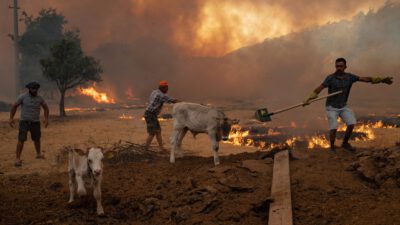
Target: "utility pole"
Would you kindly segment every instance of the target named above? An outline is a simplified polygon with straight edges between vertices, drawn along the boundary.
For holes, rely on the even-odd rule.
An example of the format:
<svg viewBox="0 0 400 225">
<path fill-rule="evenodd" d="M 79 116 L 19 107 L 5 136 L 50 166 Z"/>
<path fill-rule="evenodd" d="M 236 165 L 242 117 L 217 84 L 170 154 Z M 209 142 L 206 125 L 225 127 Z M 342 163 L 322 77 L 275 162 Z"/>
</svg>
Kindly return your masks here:
<svg viewBox="0 0 400 225">
<path fill-rule="evenodd" d="M 18 97 L 20 89 L 20 63 L 19 48 L 18 44 L 19 40 L 19 28 L 18 9 L 19 11 L 18 4 L 18 0 L 13 0 L 13 6 L 11 7 L 12 6 L 8 7 L 13 9 L 13 19 L 14 31 L 12 37 L 13 42 L 14 46 L 14 72 L 15 80 L 16 96 Z"/>
</svg>

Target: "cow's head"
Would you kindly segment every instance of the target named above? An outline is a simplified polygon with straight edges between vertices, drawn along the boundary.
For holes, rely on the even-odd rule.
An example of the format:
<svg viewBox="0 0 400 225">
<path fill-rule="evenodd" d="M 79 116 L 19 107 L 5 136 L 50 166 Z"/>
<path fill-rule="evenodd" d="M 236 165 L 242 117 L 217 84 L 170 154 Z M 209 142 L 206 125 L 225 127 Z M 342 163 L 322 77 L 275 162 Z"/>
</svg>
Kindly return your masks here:
<svg viewBox="0 0 400 225">
<path fill-rule="evenodd" d="M 108 159 L 112 158 L 115 154 L 115 152 L 113 151 L 105 151 L 102 149 L 98 147 L 93 147 L 85 150 L 79 149 L 73 149 L 78 155 L 85 158 L 87 162 L 88 168 L 94 177 L 101 175 L 103 168 L 103 163 L 102 161 L 104 157 L 108 158 Z"/>
<path fill-rule="evenodd" d="M 238 124 L 240 120 L 234 119 L 233 120 L 226 117 L 223 118 L 217 118 L 218 126 L 217 136 L 217 140 L 219 141 L 222 139 L 223 141 L 227 141 L 229 139 L 229 135 L 231 130 L 232 125 Z"/>
<path fill-rule="evenodd" d="M 88 154 L 88 166 L 90 167 L 91 171 L 94 176 L 99 176 L 102 172 L 102 160 L 104 157 L 102 150 L 99 148 L 90 148 Z"/>
</svg>

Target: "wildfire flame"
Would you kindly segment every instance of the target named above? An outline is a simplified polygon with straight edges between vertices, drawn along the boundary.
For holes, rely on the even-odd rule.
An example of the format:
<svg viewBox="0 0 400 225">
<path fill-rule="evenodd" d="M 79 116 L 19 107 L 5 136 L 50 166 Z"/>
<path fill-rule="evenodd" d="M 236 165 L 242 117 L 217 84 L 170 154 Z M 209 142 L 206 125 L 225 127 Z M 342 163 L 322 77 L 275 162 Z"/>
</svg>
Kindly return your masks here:
<svg viewBox="0 0 400 225">
<path fill-rule="evenodd" d="M 320 135 L 316 135 L 318 136 L 313 136 L 308 138 L 308 148 L 311 149 L 318 147 L 324 148 L 328 148 L 330 147 L 330 143 L 329 142 L 326 138 L 327 137 Z"/>
<path fill-rule="evenodd" d="M 170 120 L 171 119 L 167 119 L 160 117 L 158 117 L 158 121 L 162 122 Z M 143 117 L 140 119 L 143 121 L 145 121 L 145 118 Z"/>
<path fill-rule="evenodd" d="M 250 131 L 243 128 L 238 125 L 233 126 L 229 135 L 229 140 L 224 143 L 234 144 L 232 145 L 242 146 L 255 147 L 263 149 L 270 149 L 278 146 L 285 145 L 292 147 L 296 144 L 297 141 L 302 142 L 306 142 L 309 149 L 320 148 L 329 148 L 330 144 L 329 140 L 323 135 L 319 134 L 315 135 L 302 137 L 298 136 L 296 137 L 292 137 L 280 143 L 267 143 L 263 141 L 256 142 L 251 138 L 262 136 L 264 135 L 250 135 Z M 355 141 L 370 141 L 376 139 L 373 129 L 383 128 L 388 129 L 395 128 L 395 126 L 386 125 L 381 121 L 373 123 L 368 123 L 360 124 L 355 127 L 353 131 L 359 133 L 364 134 L 363 136 L 355 138 Z M 281 133 L 270 128 L 265 134 L 269 136 L 279 135 Z M 346 131 L 346 124 L 341 124 L 338 129 L 338 131 Z"/>
<path fill-rule="evenodd" d="M 117 102 L 112 98 L 111 98 L 104 92 L 100 92 L 95 89 L 95 83 L 94 86 L 86 88 L 82 88 L 78 89 L 81 94 L 91 97 L 97 102 L 100 103 L 114 104 Z"/>
</svg>

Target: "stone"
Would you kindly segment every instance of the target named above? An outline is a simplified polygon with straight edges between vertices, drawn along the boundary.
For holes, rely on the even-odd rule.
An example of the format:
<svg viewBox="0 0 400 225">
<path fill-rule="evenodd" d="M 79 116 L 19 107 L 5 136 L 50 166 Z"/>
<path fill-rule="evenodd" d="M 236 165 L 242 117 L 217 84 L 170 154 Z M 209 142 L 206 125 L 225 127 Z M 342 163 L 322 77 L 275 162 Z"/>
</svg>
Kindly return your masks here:
<svg viewBox="0 0 400 225">
<path fill-rule="evenodd" d="M 270 166 L 266 164 L 265 160 L 244 160 L 241 165 L 240 167 L 244 168 L 250 171 L 250 172 L 265 173 L 270 172 L 271 168 Z"/>
</svg>

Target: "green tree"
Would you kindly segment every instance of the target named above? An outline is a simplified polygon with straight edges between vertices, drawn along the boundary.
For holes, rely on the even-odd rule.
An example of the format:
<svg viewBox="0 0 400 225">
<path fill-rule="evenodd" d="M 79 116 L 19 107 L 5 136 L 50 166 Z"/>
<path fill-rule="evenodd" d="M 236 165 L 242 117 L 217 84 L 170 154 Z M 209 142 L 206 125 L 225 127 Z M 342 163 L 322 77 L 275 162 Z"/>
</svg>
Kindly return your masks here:
<svg viewBox="0 0 400 225">
<path fill-rule="evenodd" d="M 57 41 L 69 34 L 64 32 L 64 27 L 67 22 L 64 16 L 55 10 L 56 9 L 42 9 L 37 17 L 30 16 L 25 12 L 23 12 L 24 20 L 26 27 L 25 31 L 20 38 L 19 44 L 21 55 L 20 73 L 21 89 L 25 84 L 34 80 L 40 83 L 45 94 L 51 93 L 56 90 L 55 85 L 43 77 L 39 61 L 44 58 L 48 57 L 50 53 L 50 47 Z"/>
<path fill-rule="evenodd" d="M 50 49 L 50 56 L 47 58 L 40 61 L 41 66 L 43 73 L 43 75 L 51 81 L 55 82 L 61 96 L 59 104 L 60 116 L 66 117 L 64 99 L 67 90 L 83 85 L 91 81 L 97 82 L 101 81 L 100 75 L 102 71 L 99 61 L 89 56 L 84 55 L 79 42 L 79 37 L 70 33 L 68 38 L 64 38 L 53 45 Z"/>
</svg>

